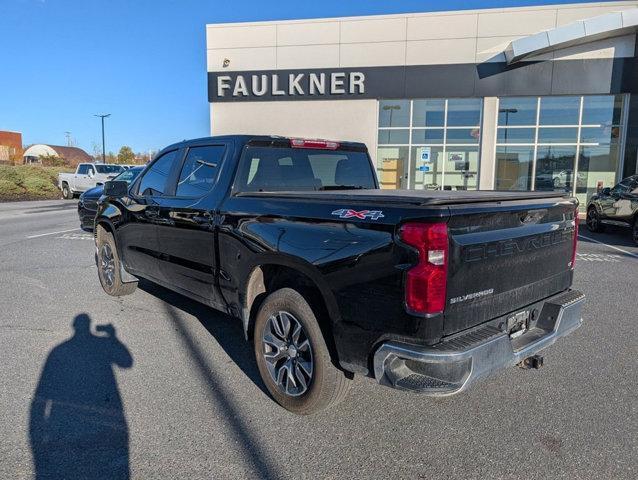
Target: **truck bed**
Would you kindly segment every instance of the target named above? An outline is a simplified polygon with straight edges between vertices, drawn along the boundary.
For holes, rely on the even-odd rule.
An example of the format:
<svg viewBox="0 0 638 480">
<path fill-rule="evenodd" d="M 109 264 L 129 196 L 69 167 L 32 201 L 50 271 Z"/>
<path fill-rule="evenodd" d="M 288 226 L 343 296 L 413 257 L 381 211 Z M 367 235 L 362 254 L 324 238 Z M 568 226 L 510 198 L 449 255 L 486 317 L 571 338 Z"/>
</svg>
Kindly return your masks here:
<svg viewBox="0 0 638 480">
<path fill-rule="evenodd" d="M 283 214 L 299 218 L 334 219 L 335 212 L 330 213 L 333 207 L 361 209 L 380 209 L 384 217 L 370 221 L 360 218 L 353 220 L 348 217 L 339 221 L 389 226 L 393 228 L 408 221 L 446 220 L 450 237 L 447 295 L 443 334 L 451 335 L 511 312 L 565 290 L 571 285 L 571 260 L 573 249 L 575 199 L 562 192 L 494 191 L 424 191 L 368 189 L 363 190 L 285 191 L 255 192 L 238 194 L 244 200 L 279 200 L 268 202 L 269 213 L 277 212 L 279 202 Z M 354 229 L 348 232 L 351 240 Z"/>
</svg>

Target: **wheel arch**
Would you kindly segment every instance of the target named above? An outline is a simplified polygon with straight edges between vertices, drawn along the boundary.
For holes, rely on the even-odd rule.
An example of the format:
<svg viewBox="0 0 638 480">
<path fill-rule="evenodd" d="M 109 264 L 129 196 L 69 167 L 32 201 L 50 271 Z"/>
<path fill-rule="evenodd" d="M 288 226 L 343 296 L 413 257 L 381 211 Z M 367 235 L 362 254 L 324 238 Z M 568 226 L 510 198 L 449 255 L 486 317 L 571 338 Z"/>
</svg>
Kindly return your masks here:
<svg viewBox="0 0 638 480">
<path fill-rule="evenodd" d="M 338 322 L 339 316 L 337 304 L 332 293 L 313 266 L 298 264 L 292 265 L 288 263 L 270 261 L 253 266 L 246 278 L 242 292 L 242 318 L 246 339 L 252 338 L 254 330 L 255 319 L 261 305 L 266 297 L 271 293 L 282 288 L 291 288 L 299 292 L 310 305 L 314 312 L 334 363 L 338 366 L 338 355 L 334 339 L 334 323 Z"/>
<path fill-rule="evenodd" d="M 121 246 L 117 239 L 116 229 L 112 221 L 107 217 L 102 216 L 95 219 L 94 238 L 96 249 L 96 259 L 97 255 L 98 236 L 102 230 L 112 234 L 115 244 L 118 256 L 120 260 L 120 274 L 124 283 L 136 282 L 138 279 L 127 271 L 124 265 L 124 258 Z"/>
<path fill-rule="evenodd" d="M 110 233 L 115 237 L 115 230 L 114 226 L 110 220 L 106 217 L 99 217 L 95 219 L 95 231 L 94 235 L 97 239 L 98 231 L 98 227 L 102 227 L 105 230 Z"/>
</svg>

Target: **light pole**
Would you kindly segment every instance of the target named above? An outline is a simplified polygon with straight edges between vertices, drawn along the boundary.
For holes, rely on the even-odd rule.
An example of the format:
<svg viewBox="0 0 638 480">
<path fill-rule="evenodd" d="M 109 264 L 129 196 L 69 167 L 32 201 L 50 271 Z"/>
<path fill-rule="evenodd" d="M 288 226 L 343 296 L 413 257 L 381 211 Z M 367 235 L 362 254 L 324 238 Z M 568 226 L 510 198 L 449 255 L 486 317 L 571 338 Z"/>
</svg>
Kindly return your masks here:
<svg viewBox="0 0 638 480">
<path fill-rule="evenodd" d="M 402 106 L 398 105 L 386 105 L 382 107 L 383 110 L 390 111 L 390 125 L 388 126 L 392 127 L 392 115 L 394 110 L 400 110 Z"/>
<path fill-rule="evenodd" d="M 519 109 L 513 108 L 502 108 L 504 109 L 499 109 L 499 113 L 505 113 L 505 123 L 506 127 L 509 127 L 509 114 L 512 113 L 517 113 Z M 507 138 L 508 130 L 509 129 L 505 128 L 504 143 L 507 143 Z"/>
<path fill-rule="evenodd" d="M 104 119 L 108 117 L 112 114 L 96 114 L 93 116 L 99 117 L 101 118 L 102 136 L 102 143 L 103 159 L 103 163 L 106 163 L 105 150 L 105 140 Z"/>
</svg>

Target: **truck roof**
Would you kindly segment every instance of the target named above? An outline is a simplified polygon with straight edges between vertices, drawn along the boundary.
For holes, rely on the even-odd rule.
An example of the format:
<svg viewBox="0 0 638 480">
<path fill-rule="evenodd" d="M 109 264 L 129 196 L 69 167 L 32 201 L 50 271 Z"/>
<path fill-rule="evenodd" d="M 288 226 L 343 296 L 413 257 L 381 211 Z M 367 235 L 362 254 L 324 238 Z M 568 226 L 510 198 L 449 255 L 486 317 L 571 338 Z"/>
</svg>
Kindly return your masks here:
<svg viewBox="0 0 638 480">
<path fill-rule="evenodd" d="M 163 150 L 179 148 L 186 146 L 202 145 L 217 141 L 231 141 L 242 147 L 247 144 L 253 142 L 257 142 L 261 144 L 269 143 L 273 146 L 277 146 L 277 143 L 289 141 L 300 137 L 288 137 L 273 135 L 234 134 L 232 135 L 211 136 L 185 140 L 167 146 Z M 367 148 L 365 144 L 361 142 L 341 141 L 339 140 L 317 139 L 316 138 L 311 140 L 333 141 L 338 143 L 342 146 L 346 146 L 351 149 L 356 149 L 358 150 Z"/>
</svg>

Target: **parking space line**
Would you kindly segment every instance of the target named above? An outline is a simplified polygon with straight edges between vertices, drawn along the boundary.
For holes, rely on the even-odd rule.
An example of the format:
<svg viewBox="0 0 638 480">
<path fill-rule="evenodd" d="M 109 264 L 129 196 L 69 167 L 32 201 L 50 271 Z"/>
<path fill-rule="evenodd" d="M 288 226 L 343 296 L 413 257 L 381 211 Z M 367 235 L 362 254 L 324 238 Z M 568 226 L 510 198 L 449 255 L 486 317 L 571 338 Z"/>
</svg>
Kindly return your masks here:
<svg viewBox="0 0 638 480">
<path fill-rule="evenodd" d="M 578 236 L 589 241 L 604 245 L 610 248 L 621 252 L 627 255 L 631 256 L 635 258 L 638 258 L 638 254 L 633 253 L 622 249 L 618 247 L 610 245 L 598 240 L 579 234 Z"/>
<path fill-rule="evenodd" d="M 70 232 L 80 230 L 80 229 L 76 227 L 76 228 L 60 231 L 46 233 L 28 236 L 25 238 L 29 239 L 41 237 L 45 236 L 58 234 Z"/>
</svg>

